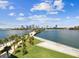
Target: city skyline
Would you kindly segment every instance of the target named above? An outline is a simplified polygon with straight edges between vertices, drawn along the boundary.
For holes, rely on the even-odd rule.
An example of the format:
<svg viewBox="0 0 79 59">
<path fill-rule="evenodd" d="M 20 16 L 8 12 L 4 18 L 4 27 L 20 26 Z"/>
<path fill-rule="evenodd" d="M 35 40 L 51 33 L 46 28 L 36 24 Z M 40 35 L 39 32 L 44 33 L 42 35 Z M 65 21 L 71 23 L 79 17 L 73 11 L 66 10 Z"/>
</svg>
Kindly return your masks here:
<svg viewBox="0 0 79 59">
<path fill-rule="evenodd" d="M 3 28 L 16 27 L 20 25 L 34 25 L 32 24 L 37 25 L 41 25 L 39 26 L 43 25 L 42 26 L 48 25 L 52 27 L 56 25 L 60 26 L 58 27 L 63 27 L 78 26 L 79 24 L 79 5 L 78 7 L 79 3 L 78 5 L 79 0 L 74 1 L 76 0 L 0 0 L 0 28 Z"/>
</svg>

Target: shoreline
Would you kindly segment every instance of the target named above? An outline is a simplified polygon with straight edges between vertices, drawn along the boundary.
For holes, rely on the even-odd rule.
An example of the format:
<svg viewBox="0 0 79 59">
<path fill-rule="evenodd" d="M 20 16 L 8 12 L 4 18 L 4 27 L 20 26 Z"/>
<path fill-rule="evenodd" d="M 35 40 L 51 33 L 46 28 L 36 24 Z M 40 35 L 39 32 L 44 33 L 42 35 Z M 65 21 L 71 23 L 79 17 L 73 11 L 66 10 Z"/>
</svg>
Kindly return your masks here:
<svg viewBox="0 0 79 59">
<path fill-rule="evenodd" d="M 74 48 L 70 46 L 69 46 L 59 43 L 53 41 L 47 40 L 33 35 L 37 34 L 35 33 L 37 32 L 33 31 L 28 34 L 31 36 L 32 36 L 38 40 L 43 41 L 35 46 L 38 46 L 52 50 L 63 53 L 65 53 L 65 54 L 77 57 L 79 57 L 79 49 Z M 10 49 L 10 53 L 13 53 L 13 48 L 11 51 Z M 20 41 L 16 46 L 17 48 L 18 44 L 22 43 Z M 9 46 L 9 43 L 8 44 Z"/>
<path fill-rule="evenodd" d="M 52 41 L 48 40 L 35 36 L 33 37 L 39 40 L 44 41 L 36 45 L 38 46 L 46 48 L 52 50 L 63 53 L 67 54 L 72 56 L 79 57 L 79 49 L 71 47 L 72 46 L 69 46 L 59 43 Z"/>
</svg>

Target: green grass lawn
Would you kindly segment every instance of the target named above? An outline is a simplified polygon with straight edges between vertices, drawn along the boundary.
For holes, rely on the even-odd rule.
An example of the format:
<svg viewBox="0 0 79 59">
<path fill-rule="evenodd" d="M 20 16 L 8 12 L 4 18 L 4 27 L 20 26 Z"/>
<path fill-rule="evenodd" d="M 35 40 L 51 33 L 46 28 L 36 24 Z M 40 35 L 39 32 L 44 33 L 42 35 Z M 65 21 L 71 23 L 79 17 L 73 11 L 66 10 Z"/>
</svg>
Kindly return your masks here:
<svg viewBox="0 0 79 59">
<path fill-rule="evenodd" d="M 19 58 L 75 58 L 73 56 L 67 55 L 66 54 L 54 51 L 44 48 L 33 45 L 34 46 L 31 45 L 27 42 L 26 41 L 27 45 L 27 49 L 28 53 L 24 55 L 22 55 L 21 49 L 23 48 L 20 47 L 15 50 L 17 51 L 21 51 L 19 52 L 18 52 L 14 54 L 13 55 Z M 40 41 L 35 39 L 35 44 L 39 43 Z"/>
</svg>

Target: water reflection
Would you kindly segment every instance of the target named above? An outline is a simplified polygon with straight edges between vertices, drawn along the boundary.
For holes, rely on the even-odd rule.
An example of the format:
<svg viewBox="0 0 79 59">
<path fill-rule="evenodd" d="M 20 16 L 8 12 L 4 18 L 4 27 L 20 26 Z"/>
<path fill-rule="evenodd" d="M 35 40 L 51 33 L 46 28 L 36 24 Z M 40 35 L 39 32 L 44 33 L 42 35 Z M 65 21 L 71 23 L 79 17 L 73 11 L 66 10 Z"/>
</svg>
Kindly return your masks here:
<svg viewBox="0 0 79 59">
<path fill-rule="evenodd" d="M 36 35 L 39 37 L 40 37 L 53 41 L 64 44 L 70 46 L 77 48 L 79 48 L 79 31 L 73 30 L 48 30 L 47 32 L 47 30 L 39 34 Z"/>
<path fill-rule="evenodd" d="M 2 31 L 4 30 L 0 30 L 0 38 L 5 38 L 12 35 L 16 34 L 21 35 L 26 34 L 30 32 L 30 30 L 6 30 Z"/>
</svg>

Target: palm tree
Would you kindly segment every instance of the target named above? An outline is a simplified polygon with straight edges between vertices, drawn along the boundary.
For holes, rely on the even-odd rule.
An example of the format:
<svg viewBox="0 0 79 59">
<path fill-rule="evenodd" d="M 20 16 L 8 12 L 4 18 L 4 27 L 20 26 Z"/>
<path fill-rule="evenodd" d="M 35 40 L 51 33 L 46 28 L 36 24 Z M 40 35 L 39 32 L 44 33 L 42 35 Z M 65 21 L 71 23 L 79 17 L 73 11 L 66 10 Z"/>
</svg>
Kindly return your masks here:
<svg viewBox="0 0 79 59">
<path fill-rule="evenodd" d="M 9 57 L 9 51 L 11 48 L 11 46 L 5 46 L 4 49 L 4 53 L 5 51 L 7 53 L 7 57 Z"/>
<path fill-rule="evenodd" d="M 15 51 L 15 47 L 19 41 L 19 37 L 20 38 L 18 35 L 14 35 L 15 42 L 13 43 L 14 47 L 14 53 Z"/>
<path fill-rule="evenodd" d="M 33 36 L 29 36 L 29 43 L 32 45 L 34 45 L 34 37 Z"/>
<path fill-rule="evenodd" d="M 15 35 L 12 35 L 8 37 L 10 41 L 14 41 L 15 39 Z M 10 44 L 11 44 L 11 43 L 10 42 Z"/>
<path fill-rule="evenodd" d="M 23 56 L 26 52 L 27 54 L 26 46 L 27 48 L 26 43 L 26 41 L 25 36 L 22 36 L 21 41 L 22 39 L 22 50 Z"/>
<path fill-rule="evenodd" d="M 1 43 L 6 45 L 2 51 L 7 53 L 7 57 L 9 57 L 9 50 L 12 48 L 9 46 L 7 46 L 8 38 L 6 38 L 0 41 L 3 41 Z"/>
<path fill-rule="evenodd" d="M 20 37 L 16 34 L 9 37 L 10 40 L 16 40 L 13 42 L 14 43 L 10 45 L 13 46 L 14 50 L 14 54 L 15 52 L 15 47 L 18 42 L 19 42 L 18 37 Z"/>
</svg>

